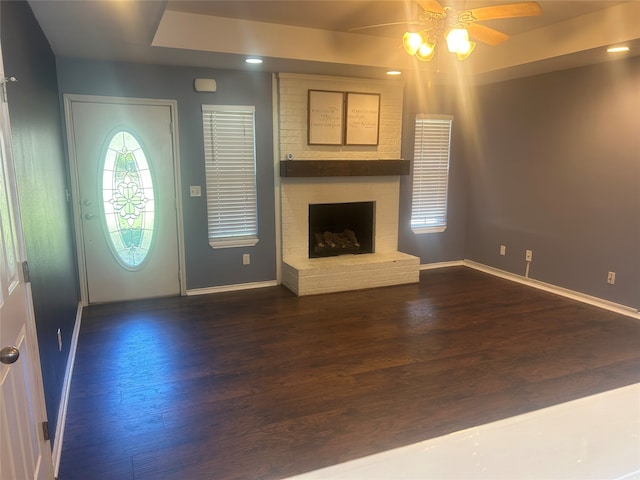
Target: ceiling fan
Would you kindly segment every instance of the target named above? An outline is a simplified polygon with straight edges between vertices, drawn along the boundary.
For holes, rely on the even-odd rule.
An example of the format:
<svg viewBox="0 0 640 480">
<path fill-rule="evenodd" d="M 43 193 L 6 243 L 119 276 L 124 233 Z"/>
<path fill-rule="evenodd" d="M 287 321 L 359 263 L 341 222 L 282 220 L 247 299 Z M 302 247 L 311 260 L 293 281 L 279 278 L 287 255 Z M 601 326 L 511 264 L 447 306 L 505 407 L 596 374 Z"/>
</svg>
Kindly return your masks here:
<svg viewBox="0 0 640 480">
<path fill-rule="evenodd" d="M 542 10 L 539 4 L 534 1 L 497 5 L 464 10 L 457 10 L 449 6 L 443 6 L 436 0 L 416 0 L 423 11 L 419 13 L 417 21 L 397 22 L 359 27 L 351 30 L 356 30 L 401 24 L 418 25 L 419 29 L 408 31 L 403 35 L 403 45 L 407 53 L 423 61 L 428 61 L 432 59 L 439 41 L 446 41 L 449 52 L 456 53 L 458 60 L 463 60 L 469 56 L 475 47 L 476 43 L 469 40 L 470 37 L 489 45 L 498 45 L 510 37 L 504 33 L 489 27 L 479 24 L 480 21 L 541 15 Z"/>
</svg>

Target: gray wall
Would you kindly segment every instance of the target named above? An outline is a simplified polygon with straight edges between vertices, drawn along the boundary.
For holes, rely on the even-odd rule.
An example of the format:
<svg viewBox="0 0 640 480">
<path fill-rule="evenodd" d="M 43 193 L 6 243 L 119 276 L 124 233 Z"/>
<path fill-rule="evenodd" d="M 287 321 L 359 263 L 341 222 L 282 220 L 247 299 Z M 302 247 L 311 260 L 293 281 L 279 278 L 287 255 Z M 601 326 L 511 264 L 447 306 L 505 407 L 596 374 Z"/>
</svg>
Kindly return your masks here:
<svg viewBox="0 0 640 480">
<path fill-rule="evenodd" d="M 403 118 L 402 157 L 413 157 L 413 130 L 415 113 L 454 113 L 450 172 L 448 229 L 442 233 L 415 235 L 409 228 L 411 178 L 401 178 L 399 249 L 419 256 L 422 264 L 468 259 L 521 275 L 525 273 L 524 249 L 533 249 L 532 278 L 630 306 L 637 306 L 640 277 L 640 241 L 638 138 L 639 102 L 638 61 L 620 61 L 612 63 L 467 89 L 430 86 L 427 79 L 414 78 L 407 80 Z M 197 288 L 275 279 L 275 247 L 271 120 L 271 78 L 266 74 L 58 59 L 60 92 L 178 99 L 187 264 L 187 288 Z M 257 106 L 260 223 L 261 239 L 255 249 L 212 250 L 206 242 L 206 211 L 204 200 L 188 198 L 188 185 L 203 184 L 204 174 L 200 109 L 202 103 L 253 104 Z M 212 77 L 218 80 L 218 93 L 200 95 L 191 89 L 194 77 Z M 617 272 L 616 286 L 606 285 L 606 273 L 610 270 Z M 242 253 L 252 253 L 252 265 L 241 267 Z M 507 256 L 498 254 L 501 243 L 507 246 Z"/>
<path fill-rule="evenodd" d="M 447 205 L 447 228 L 444 232 L 420 234 L 414 234 L 410 228 L 411 206 L 411 176 L 401 176 L 399 244 L 399 250 L 419 257 L 421 264 L 456 261 L 464 258 L 467 206 L 467 184 L 468 180 L 463 153 L 463 141 L 465 133 L 462 122 L 462 117 L 456 112 L 455 103 L 456 93 L 454 89 L 443 86 L 431 86 L 427 78 L 412 77 L 406 84 L 403 111 L 402 142 L 402 158 L 413 160 L 415 135 L 415 114 L 443 114 L 454 115 L 451 140 L 448 196 Z"/>
<path fill-rule="evenodd" d="M 186 264 L 187 288 L 191 289 L 276 280 L 275 218 L 274 193 L 271 75 L 266 73 L 219 71 L 208 69 L 105 62 L 58 58 L 57 65 L 60 94 L 78 94 L 167 99 L 176 99 L 178 104 L 180 152 Z M 241 248 L 213 249 L 208 245 L 206 211 L 204 155 L 201 104 L 240 105 L 255 105 L 258 191 L 258 214 L 259 242 L 255 247 Z M 214 78 L 217 82 L 217 93 L 200 93 L 193 91 L 194 78 Z M 203 197 L 189 197 L 189 185 L 202 185 Z M 251 253 L 251 265 L 242 266 L 243 253 Z"/>
<path fill-rule="evenodd" d="M 27 254 L 30 268 L 33 301 L 43 375 L 46 404 L 52 438 L 55 432 L 67 361 L 79 300 L 73 231 L 69 204 L 66 195 L 68 176 L 62 141 L 62 127 L 54 56 L 27 3 L 23 2 L 1 2 L 1 35 L 5 72 L 17 78 L 19 82 L 8 85 L 8 99 L 19 196 Z M 58 351 L 57 332 L 60 328 L 63 340 L 63 351 Z"/>
<path fill-rule="evenodd" d="M 464 136 L 469 140 L 465 154 L 469 176 L 469 203 L 465 256 L 475 261 L 521 275 L 525 273 L 525 248 L 534 251 L 529 274 L 531 278 L 633 307 L 640 308 L 640 59 L 619 61 L 480 87 L 474 100 L 474 109 Z M 616 285 L 607 285 L 607 271 L 616 271 Z M 499 244 L 507 245 L 507 256 L 499 256 Z"/>
</svg>

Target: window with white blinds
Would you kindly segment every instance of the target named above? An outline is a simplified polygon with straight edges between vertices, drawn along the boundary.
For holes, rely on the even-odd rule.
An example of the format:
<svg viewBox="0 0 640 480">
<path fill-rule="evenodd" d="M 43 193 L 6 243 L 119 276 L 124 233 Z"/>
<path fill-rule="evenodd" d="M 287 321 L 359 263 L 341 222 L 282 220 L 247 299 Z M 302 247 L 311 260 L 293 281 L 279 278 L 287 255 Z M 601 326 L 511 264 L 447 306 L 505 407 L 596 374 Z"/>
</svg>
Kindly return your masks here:
<svg viewBox="0 0 640 480">
<path fill-rule="evenodd" d="M 256 166 L 255 143 L 255 108 L 251 106 L 224 106 L 202 105 L 205 160 L 209 243 L 214 248 L 220 248 L 254 245 L 258 242 L 257 231 Z"/>
<path fill-rule="evenodd" d="M 411 223 L 412 230 L 416 233 L 438 232 L 445 231 L 447 224 L 447 196 L 451 129 L 453 117 L 446 115 L 430 115 L 420 114 L 416 116 L 415 131 L 415 139 L 412 181 L 413 181 Z"/>
</svg>

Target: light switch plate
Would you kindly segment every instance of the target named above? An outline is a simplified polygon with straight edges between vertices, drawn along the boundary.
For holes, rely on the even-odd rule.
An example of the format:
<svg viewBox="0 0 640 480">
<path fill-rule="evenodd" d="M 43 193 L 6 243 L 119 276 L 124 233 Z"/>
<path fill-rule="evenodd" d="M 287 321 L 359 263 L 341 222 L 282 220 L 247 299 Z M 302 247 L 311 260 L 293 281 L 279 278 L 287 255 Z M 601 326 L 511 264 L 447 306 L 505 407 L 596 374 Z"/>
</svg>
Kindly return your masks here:
<svg viewBox="0 0 640 480">
<path fill-rule="evenodd" d="M 199 186 L 190 186 L 190 196 L 193 197 L 200 197 L 201 195 L 201 186 L 197 185 Z"/>
</svg>

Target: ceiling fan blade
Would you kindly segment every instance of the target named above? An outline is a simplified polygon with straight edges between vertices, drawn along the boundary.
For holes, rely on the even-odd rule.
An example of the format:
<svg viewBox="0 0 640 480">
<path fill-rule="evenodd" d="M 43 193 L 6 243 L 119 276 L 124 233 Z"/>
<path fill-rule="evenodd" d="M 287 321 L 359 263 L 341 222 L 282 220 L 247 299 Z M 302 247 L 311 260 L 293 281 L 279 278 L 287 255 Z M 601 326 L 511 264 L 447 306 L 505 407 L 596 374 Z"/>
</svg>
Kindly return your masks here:
<svg viewBox="0 0 640 480">
<path fill-rule="evenodd" d="M 437 0 L 417 0 L 417 2 L 420 6 L 422 8 L 426 11 L 437 13 L 444 13 L 444 9 Z"/>
<path fill-rule="evenodd" d="M 470 10 L 470 12 L 477 21 L 518 17 L 531 16 L 536 16 L 541 14 L 542 10 L 539 4 L 536 1 L 526 2 L 483 7 Z"/>
<path fill-rule="evenodd" d="M 420 22 L 418 21 L 403 21 L 399 22 L 392 22 L 380 24 L 370 25 L 363 26 L 350 28 L 349 31 L 354 31 L 381 27 L 399 25 L 411 25 L 420 24 Z"/>
<path fill-rule="evenodd" d="M 470 36 L 486 44 L 493 46 L 497 45 L 503 42 L 509 38 L 509 36 L 497 30 L 475 23 L 471 23 L 465 27 L 467 30 Z"/>
</svg>

